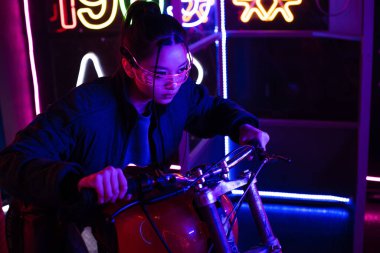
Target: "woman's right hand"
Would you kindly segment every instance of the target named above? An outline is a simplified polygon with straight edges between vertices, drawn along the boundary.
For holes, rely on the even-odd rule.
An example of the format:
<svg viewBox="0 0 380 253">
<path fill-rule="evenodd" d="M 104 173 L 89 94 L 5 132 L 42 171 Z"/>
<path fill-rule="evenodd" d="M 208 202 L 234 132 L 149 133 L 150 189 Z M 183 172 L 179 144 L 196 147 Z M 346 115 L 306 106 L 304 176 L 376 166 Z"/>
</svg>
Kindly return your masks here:
<svg viewBox="0 0 380 253">
<path fill-rule="evenodd" d="M 79 191 L 84 188 L 91 188 L 95 190 L 97 194 L 97 199 L 99 204 L 104 204 L 110 202 L 115 203 L 116 200 L 125 198 L 127 193 L 128 187 L 127 179 L 125 177 L 122 170 L 119 168 L 115 168 L 111 166 L 107 166 L 107 167 L 100 171 L 96 173 L 87 176 L 83 178 L 79 181 L 78 186 Z M 127 199 L 131 198 L 131 196 L 127 194 Z"/>
</svg>

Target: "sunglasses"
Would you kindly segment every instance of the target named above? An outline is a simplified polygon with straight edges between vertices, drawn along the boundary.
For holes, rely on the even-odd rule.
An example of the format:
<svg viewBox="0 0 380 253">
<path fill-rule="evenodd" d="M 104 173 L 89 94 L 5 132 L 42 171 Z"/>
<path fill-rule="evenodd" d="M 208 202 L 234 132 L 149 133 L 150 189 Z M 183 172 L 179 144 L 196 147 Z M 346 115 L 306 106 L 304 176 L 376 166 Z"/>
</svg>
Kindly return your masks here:
<svg viewBox="0 0 380 253">
<path fill-rule="evenodd" d="M 137 69 L 141 74 L 137 76 L 138 79 L 148 85 L 153 85 L 154 81 L 165 84 L 169 83 L 182 84 L 188 79 L 192 64 L 192 58 L 189 52 L 187 54 L 187 64 L 182 68 L 180 73 L 171 75 L 158 73 L 149 70 L 140 65 L 134 56 L 130 52 L 127 48 L 121 47 L 120 51 L 125 58 L 131 63 L 133 67 Z"/>
</svg>

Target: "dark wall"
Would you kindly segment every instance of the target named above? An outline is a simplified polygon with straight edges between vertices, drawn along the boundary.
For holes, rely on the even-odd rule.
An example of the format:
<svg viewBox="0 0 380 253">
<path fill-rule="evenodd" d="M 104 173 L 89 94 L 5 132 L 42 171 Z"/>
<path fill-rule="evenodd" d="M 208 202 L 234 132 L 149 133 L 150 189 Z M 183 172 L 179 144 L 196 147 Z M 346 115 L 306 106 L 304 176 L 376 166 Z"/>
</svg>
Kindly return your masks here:
<svg viewBox="0 0 380 253">
<path fill-rule="evenodd" d="M 0 149 L 1 149 L 5 146 L 5 142 L 4 131 L 2 119 L 3 121 L 3 119 L 1 115 L 1 109 L 0 112 Z"/>
<path fill-rule="evenodd" d="M 238 101 L 252 112 L 262 118 L 299 119 L 308 120 L 349 121 L 353 122 L 358 120 L 358 105 L 360 81 L 360 43 L 356 41 L 330 39 L 313 37 L 303 38 L 292 37 L 282 38 L 254 38 L 233 38 L 228 41 L 228 65 L 229 97 Z"/>
<path fill-rule="evenodd" d="M 369 162 L 369 175 L 374 176 L 380 176 L 380 70 L 380 7 L 380 2 L 375 0 L 375 8 L 374 37 L 373 60 L 373 73 L 371 107 L 371 123 L 370 144 L 369 155 L 370 153 Z"/>
<path fill-rule="evenodd" d="M 357 140 L 360 79 L 360 41 L 355 41 L 313 37 L 261 38 L 231 38 L 228 43 L 228 66 L 229 96 L 262 119 L 261 127 L 270 134 L 271 140 L 268 146 L 269 152 L 289 156 L 293 163 L 276 162 L 267 166 L 259 177 L 259 186 L 262 190 L 322 194 L 333 194 L 354 197 L 356 192 L 357 162 Z"/>
</svg>

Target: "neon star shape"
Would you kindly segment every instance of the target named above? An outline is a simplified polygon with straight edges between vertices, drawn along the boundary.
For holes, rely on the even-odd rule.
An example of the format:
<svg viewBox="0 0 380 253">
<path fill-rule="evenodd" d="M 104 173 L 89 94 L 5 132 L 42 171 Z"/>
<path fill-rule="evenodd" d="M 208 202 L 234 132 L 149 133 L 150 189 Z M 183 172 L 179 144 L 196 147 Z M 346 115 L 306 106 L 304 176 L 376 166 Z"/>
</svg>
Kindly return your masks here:
<svg viewBox="0 0 380 253">
<path fill-rule="evenodd" d="M 236 6 L 240 6 L 244 7 L 244 11 L 242 13 L 240 18 L 242 22 L 247 23 L 252 17 L 255 13 L 262 21 L 273 21 L 280 12 L 286 21 L 290 23 L 294 20 L 294 16 L 290 9 L 290 6 L 294 6 L 302 4 L 302 0 L 272 0 L 272 3 L 268 9 L 265 8 L 262 3 L 262 0 L 233 0 L 232 3 Z"/>
</svg>

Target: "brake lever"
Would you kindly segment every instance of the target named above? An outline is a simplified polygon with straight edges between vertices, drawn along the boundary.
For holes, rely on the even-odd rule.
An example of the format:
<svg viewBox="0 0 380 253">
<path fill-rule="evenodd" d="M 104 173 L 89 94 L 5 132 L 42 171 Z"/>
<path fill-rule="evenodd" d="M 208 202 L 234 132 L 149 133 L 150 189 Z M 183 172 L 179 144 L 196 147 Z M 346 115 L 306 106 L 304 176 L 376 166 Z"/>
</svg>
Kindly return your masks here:
<svg viewBox="0 0 380 253">
<path fill-rule="evenodd" d="M 284 156 L 275 154 L 271 154 L 267 152 L 262 148 L 253 148 L 254 150 L 255 155 L 260 159 L 258 160 L 269 160 L 267 161 L 276 160 L 281 160 L 290 163 L 292 162 L 291 158 Z"/>
<path fill-rule="evenodd" d="M 272 160 L 280 160 L 285 161 L 289 163 L 292 161 L 289 157 L 286 157 L 281 155 L 271 154 L 265 151 L 258 140 L 253 140 L 249 142 L 249 144 L 252 148 L 253 152 L 259 159 L 260 160 L 265 160 L 265 159 L 269 161 Z"/>
</svg>

